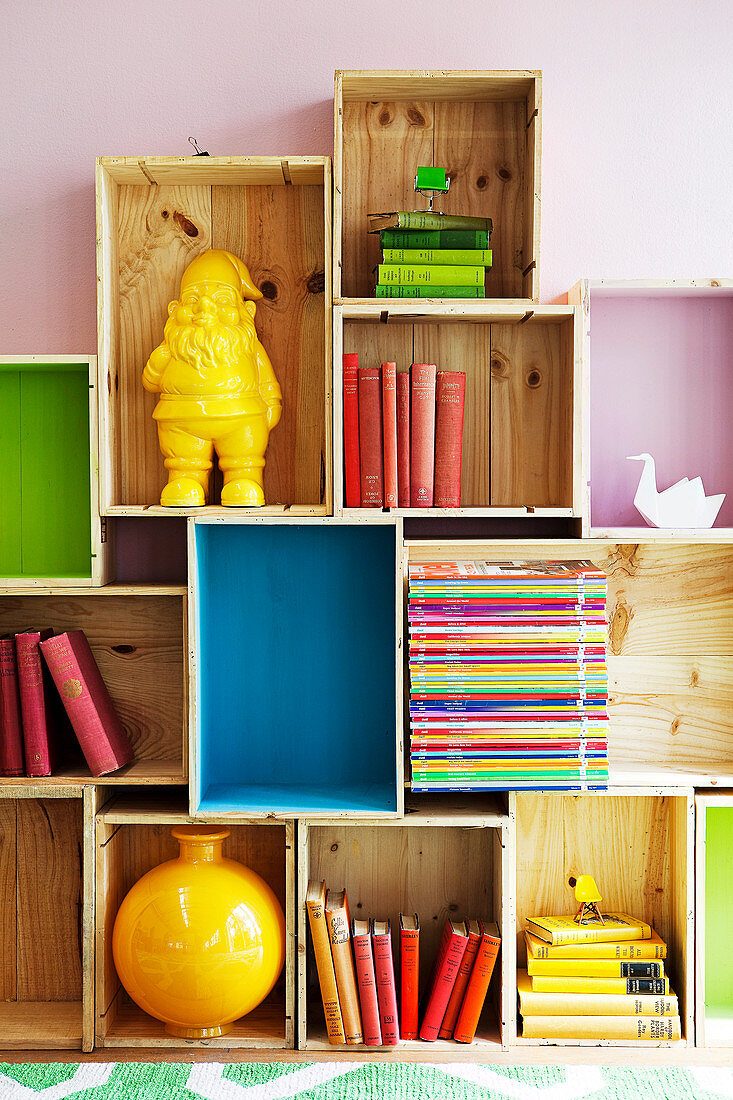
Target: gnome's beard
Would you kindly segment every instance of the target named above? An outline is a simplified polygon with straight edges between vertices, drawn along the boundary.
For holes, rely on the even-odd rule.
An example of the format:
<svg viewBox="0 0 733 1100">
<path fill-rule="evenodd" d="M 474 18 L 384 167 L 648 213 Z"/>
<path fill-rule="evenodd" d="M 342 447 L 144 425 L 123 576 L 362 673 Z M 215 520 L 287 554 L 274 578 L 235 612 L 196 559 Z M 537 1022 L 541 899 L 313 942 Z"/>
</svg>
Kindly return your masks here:
<svg viewBox="0 0 733 1100">
<path fill-rule="evenodd" d="M 183 325 L 170 318 L 166 325 L 165 340 L 173 358 L 186 363 L 197 370 L 203 378 L 208 370 L 220 368 L 225 363 L 237 364 L 251 354 L 252 334 L 242 323 L 232 326 L 226 326 L 218 322 L 215 326 L 203 327 L 192 323 Z"/>
</svg>

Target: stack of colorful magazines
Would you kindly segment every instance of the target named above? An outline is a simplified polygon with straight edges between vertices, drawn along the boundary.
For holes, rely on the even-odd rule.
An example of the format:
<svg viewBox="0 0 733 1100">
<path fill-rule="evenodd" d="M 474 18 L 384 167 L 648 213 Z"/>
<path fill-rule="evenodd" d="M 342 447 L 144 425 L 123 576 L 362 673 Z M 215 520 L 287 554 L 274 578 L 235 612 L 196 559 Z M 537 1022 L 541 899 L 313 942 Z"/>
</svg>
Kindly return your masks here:
<svg viewBox="0 0 733 1100">
<path fill-rule="evenodd" d="M 607 734 L 606 605 L 607 580 L 605 574 L 587 561 L 494 564 L 470 562 L 411 563 L 409 571 L 410 691 L 412 788 L 417 791 L 475 791 L 520 789 L 604 790 L 608 782 Z"/>
</svg>

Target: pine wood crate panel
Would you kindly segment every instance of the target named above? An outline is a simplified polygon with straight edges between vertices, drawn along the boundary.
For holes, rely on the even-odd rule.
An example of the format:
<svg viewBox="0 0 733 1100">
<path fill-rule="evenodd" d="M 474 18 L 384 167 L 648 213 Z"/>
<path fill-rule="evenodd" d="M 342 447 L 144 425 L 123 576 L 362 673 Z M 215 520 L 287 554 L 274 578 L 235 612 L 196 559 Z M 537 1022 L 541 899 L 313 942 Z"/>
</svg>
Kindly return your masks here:
<svg viewBox="0 0 733 1100">
<path fill-rule="evenodd" d="M 160 509 L 159 499 L 166 477 L 152 413 L 158 397 L 143 390 L 141 376 L 148 357 L 161 340 L 169 301 L 178 297 L 181 276 L 192 259 L 207 248 L 224 248 L 243 258 L 264 298 L 257 303 L 256 330 L 271 359 L 283 392 L 283 417 L 270 436 L 265 469 L 265 496 L 274 513 L 291 506 L 324 515 L 331 510 L 330 402 L 331 196 L 330 161 L 326 158 L 190 158 L 100 158 L 97 169 L 99 364 L 102 404 L 101 502 L 103 514 L 134 514 L 155 508 L 157 514 L 181 514 L 185 509 Z M 216 506 L 221 485 L 215 470 L 210 501 Z"/>
<path fill-rule="evenodd" d="M 430 312 L 414 304 L 378 303 L 376 307 L 336 307 L 335 391 L 338 395 L 336 427 L 337 505 L 343 502 L 343 353 L 358 352 L 360 367 L 376 367 L 384 361 L 396 361 L 398 371 L 407 371 L 412 362 L 437 363 L 438 370 L 463 371 L 466 377 L 460 510 L 397 509 L 397 514 L 581 515 L 583 493 L 580 475 L 580 392 L 577 315 L 572 307 L 538 307 L 535 311 L 478 305 Z"/>
<path fill-rule="evenodd" d="M 187 768 L 186 734 L 184 718 L 184 638 L 185 588 L 110 586 L 99 589 L 28 593 L 0 592 L 0 634 L 50 626 L 58 632 L 81 628 L 86 634 L 104 680 L 135 750 L 135 761 L 115 773 L 92 781 L 105 784 L 185 783 Z M 83 779 L 92 780 L 78 747 L 70 745 L 69 759 L 60 776 L 25 781 L 29 784 L 79 783 Z M 19 783 L 17 779 L 0 779 L 0 786 Z"/>
<path fill-rule="evenodd" d="M 694 870 L 693 859 L 694 827 L 694 802 L 692 789 L 673 794 L 574 795 L 522 793 L 510 796 L 510 809 L 516 814 L 516 919 L 518 967 L 526 966 L 526 951 L 523 934 L 526 918 L 536 915 L 574 912 L 575 900 L 571 882 L 581 874 L 593 874 L 603 896 L 602 911 L 628 913 L 649 922 L 669 946 L 665 967 L 672 989 L 678 994 L 683 1038 L 681 1042 L 693 1043 L 694 938 L 693 925 Z M 589 1045 L 635 1045 L 611 1041 L 583 1040 Z M 554 1045 L 579 1045 L 575 1040 L 555 1041 Z M 520 1045 L 543 1042 L 519 1037 Z M 676 1045 L 644 1043 L 645 1049 L 657 1045 Z"/>
<path fill-rule="evenodd" d="M 0 586 L 57 585 L 101 585 L 110 577 L 111 555 L 106 526 L 99 516 L 97 468 L 98 439 L 97 418 L 97 369 L 95 356 L 4 356 L 0 356 L 0 405 L 4 411 L 0 425 L 0 449 L 4 457 L 3 504 L 0 514 Z"/>
<path fill-rule="evenodd" d="M 327 888 L 337 891 L 346 886 L 352 916 L 390 920 L 397 987 L 400 979 L 399 914 L 417 912 L 420 922 L 420 1003 L 422 1007 L 445 920 L 476 918 L 497 922 L 504 939 L 514 934 L 507 917 L 509 884 L 504 859 L 506 816 L 494 813 L 486 816 L 468 811 L 464 816 L 419 811 L 402 820 L 381 823 L 330 821 L 306 821 L 299 824 L 299 966 L 298 981 L 300 1050 L 341 1050 L 369 1052 L 376 1048 L 361 1046 L 329 1046 L 305 902 L 308 879 L 325 880 Z M 513 976 L 504 971 L 503 954 L 499 956 L 476 1038 L 471 1048 L 444 1039 L 428 1045 L 421 1041 L 400 1041 L 395 1053 L 441 1049 L 445 1055 L 470 1049 L 472 1054 L 500 1050 L 504 1027 L 515 993 Z"/>
<path fill-rule="evenodd" d="M 164 1026 L 133 1003 L 119 982 L 112 954 L 112 932 L 120 903 L 137 880 L 159 863 L 178 857 L 179 845 L 170 833 L 173 826 L 192 820 L 183 812 L 149 811 L 143 802 L 137 811 L 133 803 L 106 818 L 103 810 L 96 818 L 96 923 L 95 936 L 96 1044 L 104 1047 L 283 1048 L 293 1047 L 294 931 L 291 924 L 294 904 L 293 824 L 233 825 L 224 846 L 224 854 L 246 865 L 265 879 L 276 894 L 286 916 L 286 961 L 284 970 L 270 996 L 250 1014 L 235 1023 L 228 1034 L 217 1039 L 190 1041 L 168 1035 Z"/>
<path fill-rule="evenodd" d="M 492 217 L 493 267 L 487 272 L 486 293 L 489 298 L 539 298 L 541 103 L 541 74 L 537 72 L 395 72 L 337 71 L 335 79 L 335 230 L 334 234 L 336 298 L 372 298 L 374 289 L 373 269 L 379 261 L 379 234 L 367 234 L 367 213 L 425 208 L 428 201 L 414 193 L 413 181 L 419 165 L 443 165 L 451 179 L 450 191 L 436 200 L 436 208 L 447 212 Z"/>
<path fill-rule="evenodd" d="M 728 543 L 690 543 L 655 540 L 646 543 L 622 544 L 601 540 L 568 541 L 410 542 L 407 555 L 410 561 L 480 559 L 496 561 L 588 558 L 608 574 L 609 755 L 612 781 L 707 785 L 720 782 L 733 783 L 733 547 Z"/>
<path fill-rule="evenodd" d="M 39 793 L 37 788 L 28 792 L 5 788 L 0 794 L 0 1047 L 7 1049 L 81 1049 L 82 1043 L 84 1004 L 91 954 L 85 931 L 90 927 L 85 903 L 84 842 L 84 813 L 80 787 L 73 792 L 49 792 L 51 797 L 25 797 Z M 91 1049 L 91 1043 L 84 1042 L 84 1049 Z"/>
</svg>

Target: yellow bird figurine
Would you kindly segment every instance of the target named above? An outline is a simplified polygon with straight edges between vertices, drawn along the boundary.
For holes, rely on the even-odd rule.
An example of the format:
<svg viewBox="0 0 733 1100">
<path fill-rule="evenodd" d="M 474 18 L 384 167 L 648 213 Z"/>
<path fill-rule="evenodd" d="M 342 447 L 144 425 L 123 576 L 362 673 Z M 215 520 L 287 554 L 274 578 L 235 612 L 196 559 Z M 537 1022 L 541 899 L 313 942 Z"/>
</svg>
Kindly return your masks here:
<svg viewBox="0 0 733 1100">
<path fill-rule="evenodd" d="M 593 877 L 589 875 L 580 875 L 577 880 L 575 886 L 575 897 L 579 907 L 574 919 L 576 923 L 583 924 L 585 919 L 596 919 L 604 926 L 604 921 L 597 904 L 603 900 Z"/>
<path fill-rule="evenodd" d="M 182 276 L 179 299 L 169 303 L 163 342 L 153 351 L 143 373 L 143 387 L 161 396 L 152 414 L 158 425 L 159 443 L 169 479 L 161 494 L 161 505 L 173 507 L 201 506 L 207 503 L 209 478 L 215 451 L 223 475 L 222 506 L 264 506 L 263 473 L 270 430 L 276 426 L 281 416 L 282 394 L 267 353 L 258 338 L 254 323 L 255 300 L 262 297 L 244 263 L 232 253 L 212 248 L 195 257 Z"/>
</svg>

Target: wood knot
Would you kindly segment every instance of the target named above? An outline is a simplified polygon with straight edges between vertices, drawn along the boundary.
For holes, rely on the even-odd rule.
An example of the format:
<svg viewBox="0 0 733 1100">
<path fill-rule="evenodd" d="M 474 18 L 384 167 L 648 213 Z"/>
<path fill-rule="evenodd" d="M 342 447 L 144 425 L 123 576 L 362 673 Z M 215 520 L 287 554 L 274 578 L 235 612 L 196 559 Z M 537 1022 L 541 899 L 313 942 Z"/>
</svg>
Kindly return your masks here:
<svg viewBox="0 0 733 1100">
<path fill-rule="evenodd" d="M 314 271 L 309 277 L 306 284 L 308 292 L 312 294 L 317 294 L 324 293 L 325 289 L 325 272 L 319 271 Z"/>
<path fill-rule="evenodd" d="M 577 879 L 576 881 L 576 877 L 571 875 L 568 880 L 568 884 L 570 888 L 575 888 Z"/>
<path fill-rule="evenodd" d="M 182 231 L 188 236 L 194 238 L 199 235 L 199 230 L 191 220 L 186 215 L 176 210 L 173 215 L 173 219 Z"/>
<path fill-rule="evenodd" d="M 502 377 L 505 373 L 506 364 L 501 358 L 493 357 L 491 361 L 490 367 L 492 375 L 496 377 Z"/>
<path fill-rule="evenodd" d="M 693 668 L 691 672 L 690 681 L 690 686 L 695 687 L 699 684 L 699 672 L 697 668 Z"/>
<path fill-rule="evenodd" d="M 542 377 L 540 371 L 536 369 L 533 369 L 527 374 L 526 381 L 529 388 L 537 388 L 541 383 Z"/>
<path fill-rule="evenodd" d="M 166 220 L 169 216 L 169 211 L 165 209 L 161 212 L 161 216 Z"/>
<path fill-rule="evenodd" d="M 498 176 L 502 181 L 507 182 L 512 179 L 512 173 L 509 169 L 505 167 L 500 167 L 497 171 Z"/>
<path fill-rule="evenodd" d="M 617 654 L 622 652 L 624 641 L 633 617 L 633 610 L 625 603 L 624 597 L 619 596 L 609 624 L 609 637 L 612 653 Z"/>
<path fill-rule="evenodd" d="M 338 843 L 333 843 L 330 848 L 331 852 L 335 852 L 337 851 L 339 846 Z"/>
<path fill-rule="evenodd" d="M 449 911 L 454 912 L 458 911 L 459 906 L 455 903 L 450 903 L 448 907 Z"/>
<path fill-rule="evenodd" d="M 486 188 L 488 184 L 488 178 L 484 175 L 477 177 L 476 184 L 477 189 L 482 190 Z"/>
<path fill-rule="evenodd" d="M 387 126 L 391 123 L 392 117 L 390 112 L 387 108 L 383 108 L 380 112 L 378 118 L 379 123 L 383 126 Z"/>
<path fill-rule="evenodd" d="M 420 126 L 425 126 L 425 119 L 422 113 L 418 109 L 413 106 L 409 106 L 406 112 L 406 117 L 411 125 Z"/>
<path fill-rule="evenodd" d="M 273 301 L 277 299 L 279 293 L 277 285 L 272 280 L 266 280 L 259 286 L 265 300 Z"/>
<path fill-rule="evenodd" d="M 672 722 L 670 728 L 671 735 L 674 736 L 679 732 L 680 722 L 679 718 L 675 718 Z"/>
<path fill-rule="evenodd" d="M 121 654 L 130 654 L 135 652 L 135 647 L 131 645 L 127 644 L 122 644 L 118 645 L 115 645 L 111 647 L 114 652 Z"/>
</svg>

